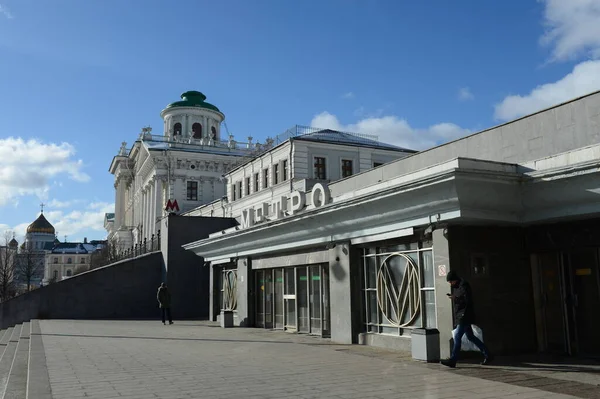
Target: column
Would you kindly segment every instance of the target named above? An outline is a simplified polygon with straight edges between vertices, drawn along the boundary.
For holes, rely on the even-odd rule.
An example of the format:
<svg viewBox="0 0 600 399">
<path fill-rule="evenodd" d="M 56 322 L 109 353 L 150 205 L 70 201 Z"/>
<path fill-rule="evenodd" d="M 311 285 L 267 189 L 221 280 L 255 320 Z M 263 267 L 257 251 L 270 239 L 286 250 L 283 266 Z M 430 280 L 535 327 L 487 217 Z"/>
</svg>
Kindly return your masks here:
<svg viewBox="0 0 600 399">
<path fill-rule="evenodd" d="M 163 198 L 162 194 L 163 188 L 163 183 L 162 179 L 158 178 L 157 178 L 155 186 L 156 208 L 156 218 L 158 218 L 162 217 L 164 205 L 163 204 Z M 155 233 L 153 234 L 157 234 L 158 230 L 158 229 L 155 222 Z"/>
<path fill-rule="evenodd" d="M 248 327 L 253 325 L 254 313 L 252 305 L 254 302 L 254 297 L 252 293 L 251 274 L 251 262 L 250 258 L 240 258 L 237 262 L 237 320 L 234 319 L 234 323 L 241 327 Z M 213 272 L 213 280 L 217 277 Z M 211 284 L 215 284 L 214 280 Z M 218 272 L 219 268 L 215 271 Z"/>
<path fill-rule="evenodd" d="M 149 238 L 149 232 L 151 227 L 150 216 L 151 197 L 150 194 L 150 184 L 147 184 L 146 187 L 145 191 L 146 201 L 146 212 L 145 220 L 146 220 L 144 232 L 144 236 L 145 238 Z"/>
<path fill-rule="evenodd" d="M 148 234 L 147 238 L 150 240 L 152 235 L 153 233 L 154 235 L 155 218 L 156 204 L 155 206 L 156 196 L 154 195 L 155 191 L 155 184 L 153 179 L 150 184 L 149 193 L 150 203 L 150 207 L 149 212 L 150 222 Z"/>
<path fill-rule="evenodd" d="M 441 227 L 433 231 L 432 235 L 434 258 L 435 293 L 436 297 L 436 311 L 437 327 L 440 335 L 440 358 L 446 358 L 450 357 L 453 325 L 453 314 L 452 303 L 446 294 L 450 292 L 450 287 L 446 280 L 446 273 L 451 270 L 449 244 L 448 236 L 446 228 Z"/>
<path fill-rule="evenodd" d="M 145 202 L 146 198 L 145 197 L 145 193 L 143 187 L 140 190 L 140 197 L 141 195 L 139 210 L 139 218 L 138 227 L 141 223 L 142 227 L 142 228 L 140 232 L 140 236 L 138 238 L 138 243 L 143 234 L 143 233 L 145 226 L 145 219 L 144 221 L 145 213 Z"/>
<path fill-rule="evenodd" d="M 210 138 L 210 130 L 208 124 L 208 118 L 205 116 L 202 117 L 203 131 L 203 137 Z"/>
<path fill-rule="evenodd" d="M 354 302 L 352 299 L 350 245 L 349 241 L 344 243 L 339 243 L 333 248 L 329 250 L 330 286 L 330 306 L 331 340 L 336 343 L 349 344 L 353 343 L 352 303 Z"/>
</svg>

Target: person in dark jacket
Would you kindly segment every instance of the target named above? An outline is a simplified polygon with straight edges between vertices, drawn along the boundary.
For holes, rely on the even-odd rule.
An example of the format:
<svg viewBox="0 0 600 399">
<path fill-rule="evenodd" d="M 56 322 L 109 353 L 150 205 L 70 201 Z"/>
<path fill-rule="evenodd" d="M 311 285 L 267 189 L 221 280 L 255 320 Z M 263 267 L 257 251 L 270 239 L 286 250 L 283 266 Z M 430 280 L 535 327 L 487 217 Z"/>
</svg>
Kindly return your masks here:
<svg viewBox="0 0 600 399">
<path fill-rule="evenodd" d="M 468 282 L 458 276 L 455 271 L 450 271 L 447 276 L 447 281 L 451 284 L 452 294 L 448 294 L 453 303 L 454 316 L 457 327 L 456 335 L 454 337 L 454 344 L 450 359 L 440 361 L 444 365 L 453 368 L 455 368 L 461 348 L 461 342 L 464 334 L 474 344 L 477 346 L 484 356 L 483 365 L 489 364 L 492 358 L 487 348 L 482 341 L 475 336 L 472 329 L 472 325 L 475 321 L 475 317 L 473 300 L 471 288 Z"/>
<path fill-rule="evenodd" d="M 169 324 L 173 324 L 170 308 L 171 300 L 171 295 L 165 283 L 163 282 L 158 289 L 157 295 L 157 299 L 159 303 L 159 307 L 161 308 L 162 312 L 162 320 L 163 324 L 166 324 L 165 319 L 165 312 L 168 317 Z"/>
</svg>

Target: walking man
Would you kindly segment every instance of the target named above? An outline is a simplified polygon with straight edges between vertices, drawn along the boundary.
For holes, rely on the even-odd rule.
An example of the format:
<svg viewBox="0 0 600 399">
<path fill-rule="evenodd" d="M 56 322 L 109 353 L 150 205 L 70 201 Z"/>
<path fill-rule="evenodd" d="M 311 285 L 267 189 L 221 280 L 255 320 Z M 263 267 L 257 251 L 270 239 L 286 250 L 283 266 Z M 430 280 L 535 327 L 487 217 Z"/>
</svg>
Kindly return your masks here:
<svg viewBox="0 0 600 399">
<path fill-rule="evenodd" d="M 487 348 L 482 341 L 475 336 L 472 329 L 472 325 L 475 321 L 474 307 L 471 288 L 468 282 L 458 276 L 455 271 L 450 271 L 447 276 L 447 280 L 451 286 L 452 294 L 447 294 L 453 302 L 453 307 L 455 319 L 457 326 L 456 334 L 454 337 L 454 344 L 450 358 L 440 362 L 444 365 L 453 368 L 455 368 L 461 348 L 461 342 L 464 334 L 474 344 L 477 346 L 484 356 L 484 361 L 480 364 L 487 365 L 493 360 Z"/>
<path fill-rule="evenodd" d="M 169 324 L 173 324 L 171 313 L 170 309 L 171 295 L 165 283 L 163 282 L 158 289 L 157 295 L 157 299 L 159 303 L 159 307 L 161 308 L 162 312 L 162 320 L 163 324 L 166 324 L 165 319 L 165 312 L 169 320 Z"/>
</svg>

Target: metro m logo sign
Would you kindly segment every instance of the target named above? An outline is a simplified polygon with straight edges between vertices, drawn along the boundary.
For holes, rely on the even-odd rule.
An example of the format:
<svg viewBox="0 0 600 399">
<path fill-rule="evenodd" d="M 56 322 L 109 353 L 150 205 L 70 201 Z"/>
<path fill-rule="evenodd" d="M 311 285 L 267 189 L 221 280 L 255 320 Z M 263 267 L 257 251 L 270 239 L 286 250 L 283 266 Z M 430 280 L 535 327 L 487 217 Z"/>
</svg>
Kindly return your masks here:
<svg viewBox="0 0 600 399">
<path fill-rule="evenodd" d="M 169 199 L 167 202 L 165 209 L 165 211 L 169 212 L 170 213 L 175 212 L 179 212 L 180 210 L 179 206 L 178 205 L 177 200 L 173 200 Z"/>
</svg>

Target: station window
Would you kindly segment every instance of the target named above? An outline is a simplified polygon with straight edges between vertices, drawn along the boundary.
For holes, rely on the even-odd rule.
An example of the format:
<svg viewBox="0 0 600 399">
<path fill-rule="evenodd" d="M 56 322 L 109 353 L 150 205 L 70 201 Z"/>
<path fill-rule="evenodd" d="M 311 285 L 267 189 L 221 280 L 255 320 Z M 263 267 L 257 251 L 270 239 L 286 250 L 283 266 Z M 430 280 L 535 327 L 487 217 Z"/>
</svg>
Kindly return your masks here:
<svg viewBox="0 0 600 399">
<path fill-rule="evenodd" d="M 263 188 L 268 188 L 269 185 L 268 182 L 269 171 L 267 167 L 266 169 L 263 170 Z"/>
<path fill-rule="evenodd" d="M 317 179 L 325 180 L 326 178 L 326 159 L 323 157 L 315 157 L 314 160 L 314 178 Z"/>
<path fill-rule="evenodd" d="M 351 160 L 343 159 L 342 162 L 342 178 L 348 177 L 352 175 L 353 173 L 353 161 Z"/>
<path fill-rule="evenodd" d="M 196 181 L 188 181 L 187 184 L 187 200 L 193 201 L 197 201 L 198 199 L 198 182 Z"/>
<path fill-rule="evenodd" d="M 285 160 L 283 162 L 283 175 L 282 180 L 285 181 L 288 179 L 288 162 L 289 161 Z"/>
<path fill-rule="evenodd" d="M 245 182 L 245 191 L 246 195 L 250 195 L 251 179 L 250 177 L 246 177 Z"/>
<path fill-rule="evenodd" d="M 274 178 L 273 185 L 278 184 L 279 180 L 279 164 L 276 164 L 272 166 L 274 167 L 273 174 L 273 180 Z"/>
<path fill-rule="evenodd" d="M 254 176 L 254 192 L 258 192 L 259 190 L 259 173 L 255 173 Z"/>
</svg>

